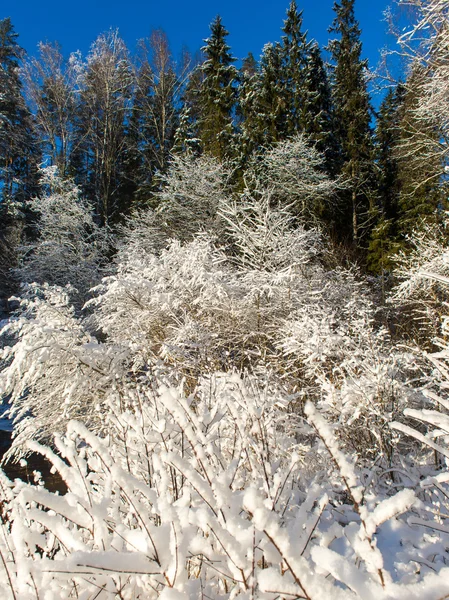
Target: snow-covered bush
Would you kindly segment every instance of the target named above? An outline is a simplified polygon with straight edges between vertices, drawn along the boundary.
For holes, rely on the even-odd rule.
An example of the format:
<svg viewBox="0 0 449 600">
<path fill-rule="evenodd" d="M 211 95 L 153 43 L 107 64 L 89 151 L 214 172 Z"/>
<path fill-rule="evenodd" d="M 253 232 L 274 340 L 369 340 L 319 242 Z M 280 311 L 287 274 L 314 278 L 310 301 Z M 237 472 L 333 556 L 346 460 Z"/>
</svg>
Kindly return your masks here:
<svg viewBox="0 0 449 600">
<path fill-rule="evenodd" d="M 413 510 L 416 500 L 413 490 L 404 490 L 384 499 L 363 486 L 351 460 L 340 451 L 330 428 L 312 405 L 306 407 L 307 418 L 322 440 L 313 450 L 312 429 L 306 430 L 274 389 L 231 375 L 218 374 L 200 383 L 196 395 L 186 398 L 179 389 L 163 387 L 153 391 L 144 380 L 120 400 L 112 401 L 106 414 L 112 435 L 100 439 L 78 422 L 70 421 L 65 436 L 55 440 L 59 455 L 34 443 L 30 447 L 48 457 L 69 488 L 64 497 L 48 492 L 41 485 L 13 484 L 1 476 L 2 505 L 0 547 L 1 558 L 0 583 L 14 598 L 39 597 L 71 598 L 76 593 L 82 597 L 118 595 L 128 600 L 159 598 L 262 598 L 295 597 L 320 600 L 325 596 L 348 599 L 420 599 L 449 593 L 445 563 L 427 563 L 424 557 L 434 551 L 433 539 L 419 538 L 399 515 Z M 314 478 L 305 467 L 315 460 L 322 470 Z"/>
<path fill-rule="evenodd" d="M 90 288 L 100 281 L 105 272 L 106 256 L 108 248 L 107 232 L 96 225 L 92 215 L 92 207 L 81 198 L 79 190 L 72 182 L 61 180 L 55 167 L 48 167 L 42 170 L 41 184 L 42 194 L 29 202 L 31 209 L 39 216 L 36 226 L 37 238 L 36 242 L 28 242 L 20 248 L 21 256 L 21 265 L 16 271 L 21 282 L 28 283 L 50 284 L 59 286 L 72 285 L 72 298 L 79 304 L 83 304 Z"/>
<path fill-rule="evenodd" d="M 229 245 L 227 251 L 231 261 L 244 271 L 260 271 L 276 273 L 298 270 L 304 272 L 311 263 L 316 263 L 318 258 L 326 251 L 319 229 L 306 229 L 301 225 L 295 225 L 292 213 L 276 203 L 271 192 L 253 193 L 247 189 L 237 200 L 225 200 L 220 204 L 219 213 L 225 238 Z"/>
<path fill-rule="evenodd" d="M 394 275 L 399 282 L 392 291 L 390 301 L 396 308 L 401 307 L 407 310 L 407 314 L 411 313 L 419 325 L 420 335 L 432 336 L 439 327 L 441 318 L 445 313 L 445 303 L 447 299 L 447 283 L 449 276 L 449 249 L 447 233 L 441 225 L 429 223 L 423 223 L 421 227 L 415 231 L 408 241 L 412 249 L 407 252 L 400 252 L 395 258 L 395 265 Z"/>
<path fill-rule="evenodd" d="M 161 184 L 160 189 L 155 195 L 155 200 L 158 204 L 156 209 L 159 227 L 169 240 L 173 238 L 188 242 L 196 234 L 200 232 L 212 232 L 216 229 L 217 212 L 219 205 L 230 194 L 230 171 L 228 167 L 211 156 L 206 154 L 199 157 L 188 153 L 183 155 L 177 154 L 172 156 L 170 168 L 167 174 L 161 176 Z"/>
<path fill-rule="evenodd" d="M 12 453 L 24 452 L 26 441 L 32 439 L 49 440 L 55 432 L 63 433 L 69 420 L 76 418 L 81 420 L 94 431 L 101 431 L 103 422 L 103 405 L 122 379 L 126 377 L 129 366 L 128 350 L 112 344 L 100 344 L 87 330 L 69 302 L 70 290 L 46 285 L 31 284 L 21 303 L 21 309 L 17 316 L 5 324 L 1 334 L 13 340 L 12 346 L 5 346 L 2 351 L 3 370 L 0 374 L 0 394 L 10 402 L 10 415 L 15 421 L 15 436 Z"/>
<path fill-rule="evenodd" d="M 248 169 L 247 178 L 253 177 L 258 182 L 257 187 L 270 191 L 275 199 L 303 222 L 314 224 L 318 222 L 323 213 L 323 208 L 330 200 L 336 189 L 336 182 L 331 181 L 323 169 L 323 158 L 317 150 L 312 147 L 305 136 L 300 133 L 293 137 L 277 143 L 260 156 L 256 156 Z"/>
<path fill-rule="evenodd" d="M 163 372 L 172 384 L 185 378 L 188 389 L 194 389 L 200 377 L 218 370 L 257 373 L 264 379 L 268 373 L 296 400 L 296 408 L 301 413 L 305 399 L 321 402 L 331 420 L 339 422 L 347 444 L 365 458 L 385 452 L 384 433 L 393 414 L 400 413 L 407 398 L 404 372 L 397 366 L 402 359 L 376 329 L 372 301 L 365 287 L 351 271 L 327 269 L 328 251 L 318 230 L 292 226 L 292 217 L 286 210 L 272 207 L 270 195 L 250 196 L 247 192 L 239 203 L 223 202 L 219 211 L 226 248 L 218 248 L 208 236 L 202 234 L 185 243 L 174 240 L 162 249 L 155 250 L 152 215 L 123 240 L 116 256 L 116 271 L 94 289 L 94 298 L 88 302 L 90 317 L 78 319 L 64 299 L 67 291 L 33 286 L 24 302 L 22 315 L 8 326 L 8 332 L 17 334 L 17 343 L 5 351 L 5 365 L 0 381 L 18 422 L 17 448 L 27 439 L 61 430 L 70 419 L 83 417 L 93 431 L 101 431 L 101 410 L 106 397 L 117 384 L 131 387 L 142 372 Z M 59 417 L 52 422 L 51 413 L 56 409 Z"/>
</svg>

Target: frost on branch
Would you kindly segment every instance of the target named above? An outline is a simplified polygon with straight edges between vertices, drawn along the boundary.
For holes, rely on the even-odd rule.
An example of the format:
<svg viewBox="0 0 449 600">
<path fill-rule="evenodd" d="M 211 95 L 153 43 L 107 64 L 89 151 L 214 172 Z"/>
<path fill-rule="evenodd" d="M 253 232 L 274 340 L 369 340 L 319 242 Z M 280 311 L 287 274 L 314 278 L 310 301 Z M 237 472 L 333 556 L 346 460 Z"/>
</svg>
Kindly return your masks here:
<svg viewBox="0 0 449 600">
<path fill-rule="evenodd" d="M 85 597 L 115 595 L 131 600 L 165 597 L 224 599 L 230 597 L 276 599 L 281 595 L 321 600 L 324 594 L 341 599 L 418 599 L 423 589 L 448 594 L 447 569 L 441 566 L 439 578 L 432 572 L 415 573 L 402 564 L 432 544 L 417 549 L 413 531 L 399 515 L 411 509 L 416 497 L 407 489 L 383 500 L 362 487 L 355 466 L 339 449 L 328 426 L 312 407 L 307 411 L 337 467 L 309 480 L 304 475 L 304 465 L 312 461 L 315 450 L 298 444 L 298 439 L 311 440 L 311 433 L 288 408 L 274 388 L 262 389 L 254 379 L 243 380 L 235 375 L 217 374 L 201 382 L 193 396 L 185 397 L 180 389 L 164 386 L 153 392 L 144 382 L 127 391 L 126 403 L 113 401 L 105 413 L 111 435 L 98 437 L 80 423 L 71 420 L 64 435 L 54 440 L 59 454 L 34 442 L 29 447 L 46 455 L 67 484 L 69 492 L 62 497 L 39 487 L 0 478 L 3 501 L 0 525 L 0 585 L 20 598 L 51 593 L 62 600 L 82 590 Z M 350 504 L 344 502 L 337 481 L 343 481 L 350 494 Z"/>
<path fill-rule="evenodd" d="M 277 202 L 288 210 L 303 223 L 317 224 L 322 216 L 324 207 L 336 190 L 336 182 L 330 180 L 323 171 L 323 159 L 319 152 L 312 147 L 305 136 L 301 134 L 278 143 L 268 150 L 260 157 L 255 158 L 248 174 L 253 176 L 258 183 L 258 187 L 269 191 Z"/>
<path fill-rule="evenodd" d="M 17 275 L 22 282 L 64 286 L 70 284 L 73 288 L 71 294 L 78 305 L 83 304 L 91 287 L 98 283 L 105 271 L 105 258 L 108 246 L 107 233 L 95 224 L 92 214 L 92 207 L 81 198 L 79 190 L 72 182 L 60 180 L 55 167 L 48 167 L 42 170 L 41 184 L 42 194 L 30 201 L 30 208 L 39 215 L 36 227 L 38 237 L 36 242 L 30 242 L 20 248 L 22 265 L 17 270 Z"/>
<path fill-rule="evenodd" d="M 195 234 L 202 232 L 213 233 L 216 228 L 217 213 L 218 207 L 230 192 L 230 168 L 208 155 L 198 157 L 188 153 L 184 155 L 173 155 L 171 161 L 169 172 L 161 177 L 162 181 L 160 191 L 154 195 L 158 203 L 157 212 L 159 225 L 169 239 L 174 238 L 184 241 L 190 241 Z"/>
<path fill-rule="evenodd" d="M 3 397 L 7 397 L 10 404 L 10 415 L 15 421 L 14 443 L 10 454 L 23 453 L 26 449 L 25 442 L 30 439 L 40 439 L 49 440 L 54 432 L 63 432 L 69 419 L 79 418 L 95 430 L 102 430 L 102 406 L 109 394 L 114 394 L 115 382 L 126 374 L 127 350 L 117 346 L 101 344 L 85 329 L 81 320 L 75 316 L 73 307 L 69 305 L 68 293 L 66 289 L 42 285 L 33 284 L 28 288 L 29 296 L 22 299 L 20 314 L 5 325 L 2 334 L 12 335 L 16 340 L 14 345 L 5 347 L 2 352 L 3 370 L 0 374 L 0 387 Z"/>
</svg>

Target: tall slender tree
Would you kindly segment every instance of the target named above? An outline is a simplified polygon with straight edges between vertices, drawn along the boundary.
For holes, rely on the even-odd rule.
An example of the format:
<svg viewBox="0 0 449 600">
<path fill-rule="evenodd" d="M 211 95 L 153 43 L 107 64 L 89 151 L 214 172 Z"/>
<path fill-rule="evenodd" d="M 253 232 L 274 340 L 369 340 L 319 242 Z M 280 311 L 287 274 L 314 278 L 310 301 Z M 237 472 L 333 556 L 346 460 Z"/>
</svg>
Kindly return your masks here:
<svg viewBox="0 0 449 600">
<path fill-rule="evenodd" d="M 18 35 L 15 31 L 10 19 L 6 18 L 0 21 L 0 189 L 3 217 L 8 206 L 18 206 L 35 193 L 37 184 L 37 166 L 39 162 L 33 121 L 30 113 L 26 106 L 22 93 L 22 86 L 19 74 L 19 66 L 25 51 L 18 45 L 17 40 Z"/>
<path fill-rule="evenodd" d="M 328 175 L 333 176 L 337 175 L 340 166 L 341 156 L 341 150 L 336 132 L 336 121 L 329 78 L 321 54 L 318 44 L 314 43 L 310 48 L 304 72 L 303 91 L 303 99 L 300 122 L 301 129 L 313 143 L 318 151 L 322 153 L 325 159 L 324 168 Z"/>
<path fill-rule="evenodd" d="M 404 85 L 400 83 L 394 88 L 390 89 L 381 103 L 377 116 L 375 135 L 375 151 L 378 170 L 378 213 L 375 226 L 371 233 L 367 262 L 370 271 L 376 273 L 383 273 L 392 269 L 392 258 L 399 248 L 399 230 L 398 225 L 400 214 L 400 194 L 402 186 L 399 175 L 399 164 L 398 147 L 401 137 L 400 123 L 403 106 L 405 91 Z"/>
<path fill-rule="evenodd" d="M 126 124 L 130 114 L 132 91 L 134 81 L 126 46 L 115 30 L 98 37 L 94 43 L 89 54 L 82 84 L 81 100 L 78 113 L 78 133 L 77 152 L 73 158 L 76 169 L 76 181 L 81 187 L 87 198 L 94 203 L 99 221 L 102 225 L 118 218 L 121 212 L 127 208 L 130 198 L 122 194 L 124 181 L 123 168 L 126 156 Z"/>
<path fill-rule="evenodd" d="M 236 95 L 237 70 L 233 64 L 235 60 L 230 52 L 226 39 L 228 32 L 222 24 L 221 17 L 217 16 L 211 25 L 211 34 L 202 50 L 206 58 L 200 68 L 204 78 L 201 84 L 199 95 L 200 116 L 199 123 L 199 134 L 204 150 L 217 158 L 222 159 L 228 156 L 232 148 L 233 128 L 233 113 L 235 109 Z"/>
<path fill-rule="evenodd" d="M 372 210 L 375 203 L 375 189 L 374 149 L 371 126 L 372 111 L 365 76 L 367 61 L 361 59 L 362 45 L 360 40 L 361 32 L 354 11 L 354 0 L 341 0 L 334 4 L 335 18 L 330 31 L 337 34 L 339 38 L 329 41 L 329 48 L 333 62 L 333 94 L 336 115 L 337 133 L 342 151 L 342 159 L 341 172 L 346 181 L 346 190 L 341 196 L 341 218 L 337 229 L 358 248 L 362 248 L 368 235 L 372 221 Z"/>
<path fill-rule="evenodd" d="M 75 119 L 79 96 L 79 80 L 84 67 L 79 53 L 75 53 L 65 58 L 59 44 L 40 43 L 38 55 L 30 58 L 23 67 L 23 72 L 27 99 L 34 113 L 37 126 L 39 141 L 46 164 L 57 165 L 59 177 L 66 178 L 70 173 L 70 166 L 71 156 L 76 144 Z"/>
<path fill-rule="evenodd" d="M 285 130 L 285 117 L 286 113 L 285 96 L 280 75 L 282 68 L 282 49 L 280 43 L 268 44 L 264 47 L 259 66 L 255 72 L 244 77 L 240 88 L 239 101 L 239 106 L 242 116 L 241 133 L 241 141 L 243 152 L 247 156 L 261 148 L 283 139 Z"/>
<path fill-rule="evenodd" d="M 179 120 L 179 103 L 183 81 L 177 72 L 177 67 L 172 57 L 166 33 L 161 30 L 154 30 L 149 38 L 140 42 L 137 60 L 135 90 L 132 112 L 128 125 L 126 170 L 130 183 L 134 182 L 136 201 L 147 203 L 151 197 L 154 190 L 156 173 L 164 173 L 167 168 Z"/>
<path fill-rule="evenodd" d="M 304 110 L 304 84 L 306 68 L 311 44 L 307 42 L 307 32 L 302 31 L 303 20 L 302 11 L 298 11 L 296 0 L 292 0 L 289 6 L 282 30 L 284 34 L 282 38 L 282 68 L 278 74 L 282 81 L 282 93 L 284 97 L 285 117 L 283 137 L 288 137 L 302 131 L 301 122 L 301 116 Z"/>
<path fill-rule="evenodd" d="M 447 143 L 442 132 L 433 119 L 423 119 L 419 113 L 423 100 L 422 93 L 428 79 L 428 71 L 421 64 L 415 64 L 408 77 L 402 103 L 399 109 L 399 128 L 400 134 L 396 146 L 396 156 L 400 189 L 398 204 L 398 229 L 402 238 L 412 233 L 422 219 L 431 220 L 438 218 L 438 207 L 444 208 L 447 202 L 445 191 L 441 185 L 444 171 L 445 153 L 439 149 Z"/>
</svg>

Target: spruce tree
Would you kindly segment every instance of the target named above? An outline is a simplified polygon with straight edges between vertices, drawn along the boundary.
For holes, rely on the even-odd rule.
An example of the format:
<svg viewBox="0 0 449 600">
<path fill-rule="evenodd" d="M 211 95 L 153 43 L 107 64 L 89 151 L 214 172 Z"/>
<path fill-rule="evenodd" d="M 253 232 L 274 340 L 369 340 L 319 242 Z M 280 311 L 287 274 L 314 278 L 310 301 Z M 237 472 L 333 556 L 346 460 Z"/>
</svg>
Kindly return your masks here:
<svg viewBox="0 0 449 600">
<path fill-rule="evenodd" d="M 340 166 L 341 154 L 338 139 L 336 135 L 336 121 L 329 78 L 324 64 L 318 44 L 314 43 L 310 48 L 304 72 L 303 93 L 303 101 L 300 119 L 300 128 L 309 138 L 319 152 L 321 152 L 325 159 L 324 168 L 328 175 L 335 176 L 338 172 Z"/>
<path fill-rule="evenodd" d="M 6 18 L 0 21 L 0 188 L 3 219 L 5 219 L 8 206 L 14 210 L 23 207 L 23 202 L 31 198 L 37 190 L 37 166 L 39 162 L 34 126 L 31 115 L 26 106 L 22 93 L 22 86 L 19 76 L 19 66 L 25 51 L 17 44 L 17 37 L 10 19 Z"/>
<path fill-rule="evenodd" d="M 398 231 L 402 241 L 417 228 L 422 220 L 433 220 L 437 219 L 442 208 L 446 206 L 445 190 L 441 187 L 441 179 L 444 168 L 443 164 L 444 156 L 440 151 L 441 133 L 432 120 L 426 120 L 421 118 L 417 110 L 421 103 L 422 89 L 425 85 L 428 75 L 425 69 L 417 63 L 406 81 L 403 99 L 399 112 L 399 120 L 400 136 L 397 142 L 396 151 L 400 189 L 398 205 Z"/>
<path fill-rule="evenodd" d="M 354 0 L 342 0 L 334 4 L 335 18 L 330 31 L 338 34 L 339 38 L 329 42 L 329 48 L 333 61 L 333 95 L 335 106 L 337 133 L 342 151 L 342 160 L 341 173 L 346 182 L 346 190 L 340 197 L 340 209 L 341 217 L 337 225 L 339 234 L 348 239 L 358 248 L 362 248 L 369 233 L 372 219 L 372 212 L 375 202 L 375 185 L 374 154 L 371 126 L 371 107 L 365 79 L 366 61 L 361 58 L 362 45 L 360 39 L 361 32 L 354 13 Z"/>
<path fill-rule="evenodd" d="M 399 203 L 401 186 L 399 175 L 398 146 L 401 137 L 400 120 L 405 90 L 403 84 L 398 84 L 398 86 L 389 90 L 381 104 L 377 117 L 375 136 L 375 148 L 378 171 L 379 192 L 378 197 L 378 215 L 376 224 L 372 231 L 368 255 L 368 266 L 370 271 L 374 273 L 383 273 L 391 269 L 393 255 L 399 250 L 398 235 Z"/>
<path fill-rule="evenodd" d="M 302 26 L 303 22 L 302 11 L 298 11 L 296 1 L 292 0 L 287 11 L 287 17 L 281 30 L 285 33 L 282 37 L 282 68 L 278 75 L 282 80 L 282 92 L 285 109 L 285 119 L 283 137 L 289 137 L 301 131 L 301 116 L 304 110 L 304 83 L 307 61 L 311 45 L 307 41 L 307 32 L 302 32 Z"/>
<path fill-rule="evenodd" d="M 200 118 L 199 123 L 199 136 L 204 150 L 219 159 L 229 156 L 232 145 L 233 129 L 233 112 L 235 107 L 237 71 L 233 65 L 235 61 L 230 52 L 230 48 L 226 42 L 228 32 L 222 24 L 221 17 L 217 16 L 211 25 L 211 36 L 205 40 L 206 44 L 202 49 L 206 59 L 200 68 L 204 78 L 201 84 L 199 95 Z"/>
<path fill-rule="evenodd" d="M 375 134 L 377 162 L 380 171 L 379 180 L 379 198 L 382 215 L 389 220 L 397 221 L 399 209 L 400 181 L 398 172 L 399 168 L 398 146 L 401 135 L 400 123 L 405 95 L 405 89 L 402 83 L 389 90 L 381 104 L 378 114 Z"/>
<path fill-rule="evenodd" d="M 259 67 L 255 72 L 244 77 L 240 87 L 239 100 L 239 109 L 242 115 L 241 134 L 241 144 L 243 153 L 247 157 L 255 151 L 268 146 L 284 138 L 285 134 L 285 117 L 286 113 L 285 96 L 280 75 L 282 68 L 282 49 L 280 43 L 268 44 L 264 47 Z"/>
</svg>

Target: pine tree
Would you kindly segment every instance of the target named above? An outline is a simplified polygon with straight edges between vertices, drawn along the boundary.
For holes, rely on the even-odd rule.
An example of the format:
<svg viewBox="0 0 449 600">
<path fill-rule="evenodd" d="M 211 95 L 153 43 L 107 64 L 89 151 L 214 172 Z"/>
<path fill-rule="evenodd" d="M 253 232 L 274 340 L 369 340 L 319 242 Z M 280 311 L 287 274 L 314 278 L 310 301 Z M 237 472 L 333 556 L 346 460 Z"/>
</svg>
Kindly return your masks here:
<svg viewBox="0 0 449 600">
<path fill-rule="evenodd" d="M 230 48 L 225 41 L 228 34 L 221 21 L 221 17 L 217 16 L 211 25 L 211 36 L 205 40 L 206 44 L 202 49 L 206 59 L 200 68 L 204 78 L 201 84 L 199 95 L 200 116 L 199 123 L 199 136 L 204 150 L 217 158 L 222 159 L 229 155 L 232 146 L 233 128 L 233 112 L 235 107 L 237 70 L 233 65 L 235 61 L 230 52 Z"/>
<path fill-rule="evenodd" d="M 360 39 L 361 32 L 354 13 L 354 0 L 342 0 L 334 4 L 335 18 L 330 31 L 338 34 L 339 38 L 329 42 L 329 48 L 333 61 L 333 95 L 335 106 L 337 133 L 342 150 L 342 162 L 341 173 L 347 182 L 347 190 L 341 195 L 341 220 L 337 225 L 340 233 L 357 247 L 362 248 L 370 228 L 375 197 L 375 177 L 372 133 L 370 124 L 371 118 L 371 107 L 365 79 L 366 61 L 361 59 L 362 46 Z"/>
</svg>

